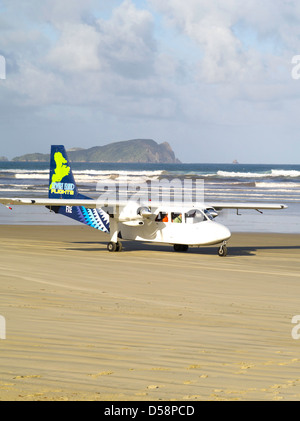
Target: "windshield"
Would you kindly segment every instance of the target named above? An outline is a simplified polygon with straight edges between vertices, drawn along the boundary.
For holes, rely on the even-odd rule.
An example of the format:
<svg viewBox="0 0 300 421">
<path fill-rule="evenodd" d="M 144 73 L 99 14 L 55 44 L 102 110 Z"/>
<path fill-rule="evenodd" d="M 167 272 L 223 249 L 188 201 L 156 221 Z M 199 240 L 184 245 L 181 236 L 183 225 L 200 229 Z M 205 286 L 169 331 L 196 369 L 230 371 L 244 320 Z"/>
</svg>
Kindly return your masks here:
<svg viewBox="0 0 300 421">
<path fill-rule="evenodd" d="M 185 213 L 185 219 L 186 223 L 192 224 L 200 222 L 207 220 L 206 216 L 200 210 L 196 209 L 193 209 Z"/>
<path fill-rule="evenodd" d="M 205 209 L 204 212 L 208 219 L 209 218 L 211 220 L 213 220 L 214 219 L 209 210 Z"/>
</svg>

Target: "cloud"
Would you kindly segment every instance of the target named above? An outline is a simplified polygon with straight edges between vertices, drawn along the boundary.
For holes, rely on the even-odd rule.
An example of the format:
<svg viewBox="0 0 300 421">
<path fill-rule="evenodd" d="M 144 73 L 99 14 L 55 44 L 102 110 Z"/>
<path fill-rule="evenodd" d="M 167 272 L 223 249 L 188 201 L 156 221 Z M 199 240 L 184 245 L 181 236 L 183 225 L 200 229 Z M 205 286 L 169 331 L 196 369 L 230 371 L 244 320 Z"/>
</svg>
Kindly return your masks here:
<svg viewBox="0 0 300 421">
<path fill-rule="evenodd" d="M 117 73 L 128 78 L 145 78 L 153 73 L 153 64 L 155 60 L 156 47 L 156 43 L 153 36 L 153 17 L 147 10 L 137 10 L 131 1 L 125 0 L 119 7 L 113 11 L 112 18 L 107 21 L 100 19 L 97 22 L 98 27 L 101 37 L 99 48 L 101 57 L 106 58 L 112 70 Z"/>
<path fill-rule="evenodd" d="M 6 86 L 12 93 L 10 100 L 16 107 L 59 106 L 96 107 L 106 113 L 137 119 L 170 119 L 178 110 L 178 100 L 173 79 L 180 75 L 178 61 L 173 57 L 158 50 L 154 32 L 154 19 L 150 11 L 137 9 L 130 0 L 126 0 L 113 10 L 109 19 L 97 18 L 87 20 L 84 4 L 67 19 L 63 20 L 69 8 L 65 5 L 61 10 L 57 1 L 53 1 L 53 9 L 47 10 L 47 16 L 56 35 L 45 41 L 45 26 L 36 26 L 34 34 L 26 33 L 21 42 L 24 48 L 18 49 L 19 53 L 14 55 L 18 70 L 15 74 L 11 74 Z M 46 9 L 40 8 L 40 15 L 44 15 Z M 27 53 L 33 48 L 32 54 Z"/>
<path fill-rule="evenodd" d="M 198 146 L 202 153 L 208 149 L 200 147 L 212 141 L 219 146 L 215 151 L 226 149 L 220 143 L 224 136 L 234 133 L 237 147 L 242 147 L 245 134 L 252 125 L 256 134 L 261 126 L 270 125 L 273 136 L 279 136 L 280 130 L 275 129 L 294 122 L 300 91 L 291 76 L 291 57 L 299 53 L 300 21 L 300 6 L 295 0 L 253 0 L 247 3 L 240 0 L 185 0 L 149 0 L 142 2 L 134 0 L 87 0 L 64 0 L 23 0 L 3 0 L 4 8 L 0 14 L 2 40 L 0 54 L 6 58 L 7 77 L 0 87 L 1 92 L 2 120 L 6 117 L 27 125 L 25 129 L 38 139 L 37 133 L 45 133 L 45 138 L 56 127 L 76 138 L 86 130 L 90 133 L 83 138 L 87 142 L 97 138 L 98 131 L 119 139 L 144 136 L 152 137 L 182 146 L 182 141 Z"/>
<path fill-rule="evenodd" d="M 137 10 L 131 1 L 126 0 L 117 8 L 113 12 L 111 20 L 95 19 L 90 23 L 85 23 L 80 13 L 85 11 L 84 2 L 79 2 L 82 7 L 77 6 L 73 12 L 72 19 L 63 20 L 69 9 L 71 2 L 66 2 L 63 7 L 60 2 L 54 1 L 51 8 L 47 11 L 46 15 L 56 31 L 56 38 L 46 43 L 43 28 L 38 28 L 33 31 L 26 32 L 23 28 L 16 32 L 14 27 L 9 31 L 7 45 L 13 46 L 15 60 L 18 64 L 19 71 L 11 81 L 11 86 L 18 90 L 22 87 L 21 91 L 33 100 L 40 102 L 41 92 L 45 100 L 48 91 L 47 86 L 52 85 L 55 96 L 58 90 L 50 80 L 54 78 L 61 92 L 57 97 L 58 102 L 64 97 L 68 102 L 73 96 L 74 89 L 81 94 L 83 85 L 85 94 L 81 96 L 82 102 L 89 101 L 89 93 L 91 101 L 95 101 L 96 94 L 101 95 L 106 85 L 110 87 L 121 78 L 126 86 L 126 79 L 132 80 L 137 79 L 145 80 L 152 77 L 155 71 L 156 51 L 156 45 L 153 35 L 153 20 L 150 12 Z M 49 102 L 53 102 L 53 95 L 49 95 Z M 45 9 L 40 9 L 40 15 L 44 15 Z M 32 48 L 32 54 L 27 54 Z M 34 46 L 43 46 L 43 49 Z M 60 88 L 64 83 L 64 89 Z"/>
<path fill-rule="evenodd" d="M 85 72 L 93 71 L 101 69 L 101 62 L 98 53 L 98 49 L 100 41 L 100 36 L 94 27 L 83 23 L 68 23 L 62 24 L 59 38 L 56 44 L 49 52 L 44 59 L 54 70 L 66 73 Z"/>
<path fill-rule="evenodd" d="M 249 2 L 244 2 L 240 0 L 229 0 L 225 2 L 220 0 L 188 0 L 184 3 L 178 0 L 167 0 L 163 2 L 156 0 L 150 0 L 154 8 L 164 14 L 167 23 L 196 42 L 203 55 L 198 63 L 198 76 L 204 83 L 226 83 L 253 82 L 273 77 L 278 69 L 273 67 L 274 63 L 273 56 L 281 57 L 279 67 L 286 63 L 286 59 L 298 42 L 299 30 L 299 24 L 295 25 L 300 16 L 300 9 L 295 1 L 267 0 L 263 2 L 256 0 Z M 278 55 L 278 46 L 282 47 Z"/>
<path fill-rule="evenodd" d="M 111 19 L 93 19 L 89 23 L 82 21 L 58 21 L 53 22 L 59 33 L 57 41 L 46 57 L 46 61 L 57 70 L 67 73 L 97 71 L 103 71 L 116 73 L 128 78 L 144 78 L 153 69 L 153 56 L 155 52 L 155 42 L 153 38 L 153 21 L 152 16 L 149 12 L 142 10 L 137 10 L 131 1 L 125 0 L 120 6 L 113 11 Z"/>
</svg>

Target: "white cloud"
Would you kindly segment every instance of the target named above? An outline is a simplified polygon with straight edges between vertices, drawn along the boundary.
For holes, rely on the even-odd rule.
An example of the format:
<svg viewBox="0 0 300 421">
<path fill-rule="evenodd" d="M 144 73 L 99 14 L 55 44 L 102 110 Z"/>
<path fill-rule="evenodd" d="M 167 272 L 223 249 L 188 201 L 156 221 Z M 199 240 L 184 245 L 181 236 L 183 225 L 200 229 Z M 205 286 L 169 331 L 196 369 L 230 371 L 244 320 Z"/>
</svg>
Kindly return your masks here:
<svg viewBox="0 0 300 421">
<path fill-rule="evenodd" d="M 4 7 L 5 14 L 12 25 L 18 24 L 24 26 L 28 26 L 34 24 L 38 24 L 43 21 L 49 22 L 54 25 L 59 25 L 68 22 L 81 22 L 83 18 L 89 15 L 93 7 L 97 4 L 97 0 L 66 0 L 62 1 L 58 0 L 9 0 L 1 0 Z"/>
<path fill-rule="evenodd" d="M 155 57 L 156 44 L 153 37 L 153 19 L 151 14 L 147 11 L 137 9 L 130 0 L 125 0 L 120 6 L 114 10 L 110 20 L 99 19 L 97 22 L 98 30 L 101 37 L 99 45 L 99 53 L 102 58 L 107 60 L 112 71 L 122 75 L 127 78 L 144 78 L 150 75 L 153 70 L 153 64 Z"/>
<path fill-rule="evenodd" d="M 100 40 L 100 35 L 93 26 L 81 23 L 66 23 L 61 26 L 61 34 L 55 46 L 50 50 L 45 59 L 53 68 L 60 71 L 73 73 L 100 70 L 101 68 L 101 63 L 98 51 Z"/>
<path fill-rule="evenodd" d="M 155 51 L 155 42 L 153 38 L 153 21 L 152 16 L 149 12 L 142 10 L 137 10 L 130 0 L 125 0 L 119 7 L 114 10 L 109 20 L 97 19 L 89 23 L 83 22 L 54 22 L 59 34 L 56 44 L 50 51 L 46 58 L 52 66 L 61 71 L 72 73 L 78 71 L 88 71 L 103 70 L 120 74 L 128 78 L 142 78 L 148 75 L 152 71 Z"/>
<path fill-rule="evenodd" d="M 154 36 L 154 26 L 153 17 L 149 11 L 137 9 L 130 0 L 125 0 L 119 7 L 115 8 L 110 18 L 106 20 L 98 19 L 89 24 L 85 22 L 60 22 L 56 24 L 57 38 L 44 53 L 38 56 L 37 64 L 33 65 L 25 60 L 20 68 L 20 72 L 12 82 L 15 90 L 20 90 L 24 98 L 28 97 L 24 104 L 38 105 L 43 104 L 65 104 L 77 106 L 99 106 L 105 112 L 109 111 L 117 115 L 150 118 L 169 118 L 175 113 L 177 100 L 172 79 L 178 76 L 178 64 L 176 59 L 167 54 L 157 51 L 157 45 Z"/>
<path fill-rule="evenodd" d="M 84 131 L 83 124 L 89 127 L 91 140 L 98 130 L 103 132 L 103 126 L 118 139 L 143 136 L 166 140 L 181 143 L 182 139 L 195 145 L 212 141 L 219 145 L 228 129 L 243 145 L 243 136 L 252 125 L 256 134 L 262 125 L 268 124 L 275 137 L 281 132 L 275 128 L 293 124 L 300 94 L 300 84 L 291 78 L 291 57 L 299 53 L 300 22 L 300 4 L 291 0 L 253 0 L 246 2 L 239 0 L 150 0 L 146 3 L 133 0 L 114 0 L 109 3 L 103 0 L 66 0 L 62 2 L 58 0 L 4 0 L 6 8 L 0 17 L 3 39 L 0 52 L 7 60 L 7 78 L 1 88 L 0 102 L 4 111 L 2 116 L 14 113 L 14 117 L 28 113 L 27 121 L 34 121 L 32 127 L 42 126 L 49 116 L 49 125 L 63 122 L 68 133 L 76 130 L 75 136 Z M 85 119 L 78 119 L 82 113 Z"/>
<path fill-rule="evenodd" d="M 188 0 L 184 2 L 177 0 L 167 0 L 163 2 L 156 0 L 150 0 L 152 5 L 165 16 L 166 21 L 188 36 L 196 42 L 203 53 L 203 58 L 199 61 L 198 76 L 205 83 L 221 83 L 252 82 L 261 79 L 265 80 L 273 76 L 276 71 L 273 66 L 273 53 L 279 44 L 282 48 L 280 66 L 284 65 L 286 58 L 291 56 L 293 49 L 298 45 L 300 9 L 299 5 L 294 1 L 270 0 L 245 2 L 241 0 L 229 0 L 225 2 L 220 0 Z M 235 30 L 237 26 L 246 29 L 242 35 Z M 250 40 L 248 35 L 251 30 L 254 39 Z"/>
</svg>

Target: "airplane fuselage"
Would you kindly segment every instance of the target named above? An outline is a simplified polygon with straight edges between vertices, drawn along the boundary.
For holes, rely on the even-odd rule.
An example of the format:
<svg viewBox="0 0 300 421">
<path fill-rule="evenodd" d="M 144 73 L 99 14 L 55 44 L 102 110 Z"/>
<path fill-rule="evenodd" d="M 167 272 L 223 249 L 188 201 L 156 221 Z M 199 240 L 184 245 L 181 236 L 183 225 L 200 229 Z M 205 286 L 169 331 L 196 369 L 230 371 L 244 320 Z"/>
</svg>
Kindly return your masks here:
<svg viewBox="0 0 300 421">
<path fill-rule="evenodd" d="M 229 239 L 231 234 L 228 228 L 205 216 L 206 215 L 197 209 L 197 217 L 188 216 L 188 212 L 158 212 L 155 219 L 145 219 L 133 222 L 129 221 L 119 222 L 119 236 L 124 239 L 128 240 L 145 241 L 172 244 L 179 244 L 193 246 L 198 246 L 218 244 Z M 179 213 L 181 216 L 181 220 L 176 222 L 175 221 Z M 166 221 L 160 220 L 159 215 L 165 216 Z"/>
</svg>

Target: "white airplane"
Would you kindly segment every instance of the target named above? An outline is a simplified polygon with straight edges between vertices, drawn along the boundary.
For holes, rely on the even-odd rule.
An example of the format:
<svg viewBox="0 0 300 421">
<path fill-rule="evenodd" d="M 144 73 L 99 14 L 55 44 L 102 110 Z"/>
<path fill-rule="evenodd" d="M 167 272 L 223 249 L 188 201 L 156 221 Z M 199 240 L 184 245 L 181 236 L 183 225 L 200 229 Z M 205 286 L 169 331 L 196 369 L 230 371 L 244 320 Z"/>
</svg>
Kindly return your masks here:
<svg viewBox="0 0 300 421">
<path fill-rule="evenodd" d="M 64 146 L 60 145 L 52 145 L 51 149 L 50 164 L 49 191 L 48 198 L 0 198 L 0 202 L 6 206 L 17 205 L 32 205 L 45 206 L 56 213 L 64 215 L 92 227 L 107 233 L 110 237 L 107 247 L 109 252 L 122 251 L 122 244 L 120 239 L 169 244 L 173 245 L 175 251 L 187 251 L 190 246 L 203 246 L 220 244 L 218 251 L 219 256 L 227 256 L 227 241 L 231 236 L 229 229 L 225 226 L 214 221 L 218 211 L 224 209 L 254 209 L 259 211 L 263 209 L 283 209 L 288 207 L 281 204 L 251 203 L 211 203 L 198 206 L 193 203 L 189 206 L 185 203 L 164 205 L 164 203 L 151 202 L 143 203 L 134 200 L 124 201 L 117 200 L 112 202 L 107 199 L 92 199 L 79 193 L 73 176 L 70 164 Z"/>
</svg>

